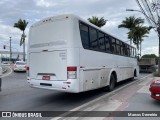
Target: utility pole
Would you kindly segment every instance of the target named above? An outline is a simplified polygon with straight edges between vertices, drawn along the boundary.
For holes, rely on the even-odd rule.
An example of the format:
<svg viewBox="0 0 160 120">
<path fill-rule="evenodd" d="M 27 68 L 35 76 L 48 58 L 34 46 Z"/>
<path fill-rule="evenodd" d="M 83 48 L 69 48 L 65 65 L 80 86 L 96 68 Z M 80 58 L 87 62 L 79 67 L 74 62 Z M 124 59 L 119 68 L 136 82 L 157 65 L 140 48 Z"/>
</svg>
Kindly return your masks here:
<svg viewBox="0 0 160 120">
<path fill-rule="evenodd" d="M 12 56 L 11 43 L 11 36 L 10 38 L 10 65 L 12 61 L 11 60 L 12 60 Z"/>
</svg>

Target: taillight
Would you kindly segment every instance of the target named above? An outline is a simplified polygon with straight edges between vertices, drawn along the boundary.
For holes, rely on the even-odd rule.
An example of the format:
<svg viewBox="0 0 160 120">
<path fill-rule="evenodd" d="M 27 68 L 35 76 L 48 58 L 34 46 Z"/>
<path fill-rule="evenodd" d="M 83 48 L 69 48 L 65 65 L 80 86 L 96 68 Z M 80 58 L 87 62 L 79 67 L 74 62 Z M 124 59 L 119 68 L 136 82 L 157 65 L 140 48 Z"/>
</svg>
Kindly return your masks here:
<svg viewBox="0 0 160 120">
<path fill-rule="evenodd" d="M 77 79 L 77 67 L 67 67 L 67 79 Z"/>
<path fill-rule="evenodd" d="M 29 70 L 29 68 L 30 67 L 26 66 L 26 70 Z"/>
<path fill-rule="evenodd" d="M 30 67 L 26 66 L 27 74 L 28 77 L 29 75 L 29 68 Z"/>
</svg>

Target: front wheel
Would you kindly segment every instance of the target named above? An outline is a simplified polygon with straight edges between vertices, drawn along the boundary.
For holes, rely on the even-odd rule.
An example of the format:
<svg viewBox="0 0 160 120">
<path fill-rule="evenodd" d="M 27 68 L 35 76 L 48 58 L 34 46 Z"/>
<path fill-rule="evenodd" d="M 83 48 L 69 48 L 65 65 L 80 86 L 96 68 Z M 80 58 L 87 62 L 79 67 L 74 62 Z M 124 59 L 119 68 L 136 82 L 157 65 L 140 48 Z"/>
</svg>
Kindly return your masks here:
<svg viewBox="0 0 160 120">
<path fill-rule="evenodd" d="M 115 77 L 112 73 L 110 80 L 110 85 L 109 83 L 108 89 L 109 91 L 113 91 L 115 87 L 116 81 Z"/>
</svg>

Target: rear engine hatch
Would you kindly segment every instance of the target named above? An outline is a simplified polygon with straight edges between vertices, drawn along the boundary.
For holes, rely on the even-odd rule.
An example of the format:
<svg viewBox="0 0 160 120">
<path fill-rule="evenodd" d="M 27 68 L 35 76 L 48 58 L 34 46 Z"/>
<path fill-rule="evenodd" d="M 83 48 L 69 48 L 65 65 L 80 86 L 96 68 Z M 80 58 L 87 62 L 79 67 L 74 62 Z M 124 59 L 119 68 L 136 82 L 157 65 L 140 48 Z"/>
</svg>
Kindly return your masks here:
<svg viewBox="0 0 160 120">
<path fill-rule="evenodd" d="M 29 65 L 30 67 L 30 77 L 31 79 L 44 80 L 67 80 L 67 59 L 66 50 L 55 50 L 53 51 L 47 51 L 37 52 L 33 52 L 29 53 L 29 57 L 30 61 Z"/>
</svg>

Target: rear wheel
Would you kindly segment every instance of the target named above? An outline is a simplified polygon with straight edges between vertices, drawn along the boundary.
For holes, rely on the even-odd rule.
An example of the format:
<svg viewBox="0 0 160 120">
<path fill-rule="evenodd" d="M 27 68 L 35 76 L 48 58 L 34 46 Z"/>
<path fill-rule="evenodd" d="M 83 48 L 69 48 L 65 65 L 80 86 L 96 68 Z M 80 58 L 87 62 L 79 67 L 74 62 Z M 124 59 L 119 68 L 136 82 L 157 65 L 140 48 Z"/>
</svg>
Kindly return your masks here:
<svg viewBox="0 0 160 120">
<path fill-rule="evenodd" d="M 130 80 L 134 80 L 135 77 L 137 77 L 136 70 L 134 70 L 133 77 L 130 78 Z"/>
<path fill-rule="evenodd" d="M 134 72 L 134 77 L 137 77 L 137 73 L 135 69 Z"/>
<path fill-rule="evenodd" d="M 110 78 L 110 83 L 108 87 L 109 92 L 110 91 L 113 91 L 115 87 L 116 81 L 115 76 L 112 74 Z"/>
</svg>

